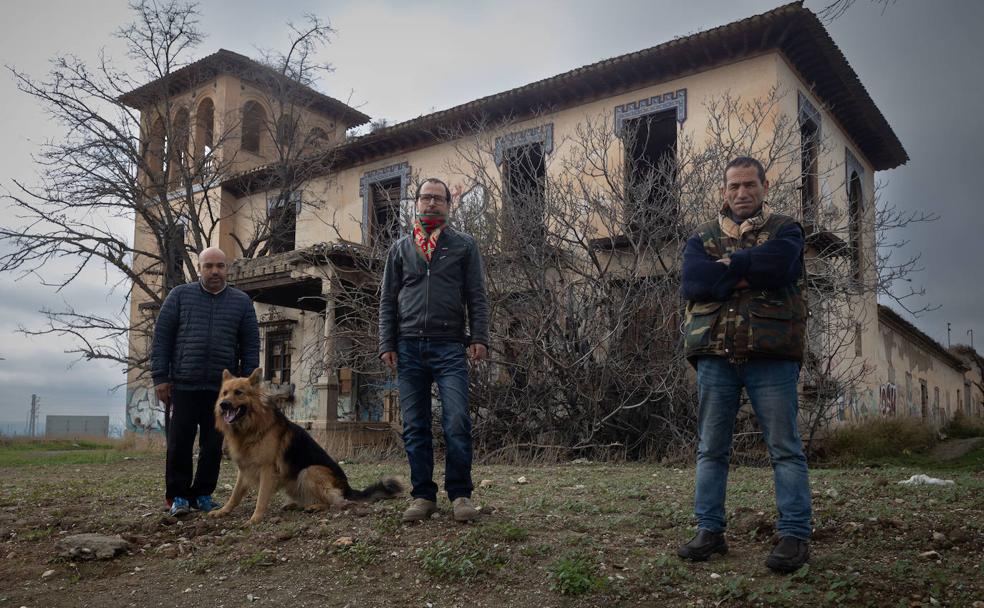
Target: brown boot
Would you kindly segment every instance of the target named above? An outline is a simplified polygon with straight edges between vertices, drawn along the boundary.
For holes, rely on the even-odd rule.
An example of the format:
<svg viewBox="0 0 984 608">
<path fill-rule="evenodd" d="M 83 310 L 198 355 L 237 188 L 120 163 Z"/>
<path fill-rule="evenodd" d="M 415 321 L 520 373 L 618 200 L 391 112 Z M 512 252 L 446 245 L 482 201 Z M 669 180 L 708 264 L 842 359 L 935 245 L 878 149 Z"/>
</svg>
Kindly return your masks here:
<svg viewBox="0 0 984 608">
<path fill-rule="evenodd" d="M 477 519 L 480 515 L 479 510 L 474 507 L 470 499 L 466 497 L 459 497 L 452 502 L 453 515 L 454 521 L 462 522 L 471 521 Z"/>
<path fill-rule="evenodd" d="M 403 513 L 402 522 L 411 522 L 422 521 L 429 518 L 433 513 L 437 512 L 437 506 L 436 502 L 422 498 L 415 498 L 408 509 Z"/>
</svg>

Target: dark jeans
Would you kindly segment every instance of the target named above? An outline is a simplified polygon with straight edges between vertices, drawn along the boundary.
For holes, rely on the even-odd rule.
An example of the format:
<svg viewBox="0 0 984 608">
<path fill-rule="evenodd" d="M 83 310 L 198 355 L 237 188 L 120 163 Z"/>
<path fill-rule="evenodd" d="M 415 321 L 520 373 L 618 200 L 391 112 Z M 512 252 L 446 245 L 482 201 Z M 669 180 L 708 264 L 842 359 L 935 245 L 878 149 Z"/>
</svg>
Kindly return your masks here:
<svg viewBox="0 0 984 608">
<path fill-rule="evenodd" d="M 465 347 L 462 343 L 421 339 L 400 339 L 398 347 L 398 383 L 404 430 L 403 437 L 411 471 L 412 497 L 436 501 L 437 487 L 433 480 L 432 404 L 431 389 L 433 383 L 437 382 L 442 408 L 442 424 L 446 448 L 445 485 L 450 501 L 462 497 L 470 497 L 473 487 L 471 476 L 472 452 L 471 423 L 468 401 L 468 372 Z"/>
<path fill-rule="evenodd" d="M 215 427 L 214 410 L 218 395 L 217 391 L 190 391 L 172 390 L 172 411 L 167 440 L 166 468 L 165 472 L 167 500 L 182 496 L 192 502 L 198 496 L 211 495 L 216 488 L 220 467 L 223 436 Z M 193 449 L 197 432 L 199 443 L 199 454 L 197 471 L 193 474 Z"/>
<path fill-rule="evenodd" d="M 721 357 L 703 357 L 698 360 L 697 376 L 699 396 L 699 440 L 696 479 L 695 512 L 699 527 L 715 533 L 725 529 L 725 499 L 730 455 L 735 421 L 739 407 L 742 387 L 746 389 L 769 452 L 774 475 L 776 499 L 779 517 L 776 527 L 779 535 L 809 540 L 811 532 L 811 498 L 807 465 L 797 424 L 797 383 L 801 366 L 795 361 L 753 359 L 741 364 L 734 364 Z"/>
</svg>

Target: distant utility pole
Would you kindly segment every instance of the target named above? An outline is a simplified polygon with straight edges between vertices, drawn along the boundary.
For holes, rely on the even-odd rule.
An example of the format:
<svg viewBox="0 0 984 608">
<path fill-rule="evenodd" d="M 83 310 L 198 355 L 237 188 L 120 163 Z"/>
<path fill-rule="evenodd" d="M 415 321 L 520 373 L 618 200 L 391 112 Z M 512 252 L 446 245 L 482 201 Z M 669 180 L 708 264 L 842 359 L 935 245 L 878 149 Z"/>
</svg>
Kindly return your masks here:
<svg viewBox="0 0 984 608">
<path fill-rule="evenodd" d="M 32 394 L 32 397 L 29 426 L 29 436 L 34 438 L 36 431 L 36 427 L 37 417 L 40 406 L 40 398 L 36 394 Z"/>
<path fill-rule="evenodd" d="M 969 334 L 970 338 L 970 345 L 972 349 L 974 348 L 973 333 L 973 329 L 969 329 L 966 334 Z"/>
<path fill-rule="evenodd" d="M 951 345 L 951 337 L 950 339 L 951 333 L 951 323 L 947 321 L 947 345 L 949 349 Z"/>
</svg>

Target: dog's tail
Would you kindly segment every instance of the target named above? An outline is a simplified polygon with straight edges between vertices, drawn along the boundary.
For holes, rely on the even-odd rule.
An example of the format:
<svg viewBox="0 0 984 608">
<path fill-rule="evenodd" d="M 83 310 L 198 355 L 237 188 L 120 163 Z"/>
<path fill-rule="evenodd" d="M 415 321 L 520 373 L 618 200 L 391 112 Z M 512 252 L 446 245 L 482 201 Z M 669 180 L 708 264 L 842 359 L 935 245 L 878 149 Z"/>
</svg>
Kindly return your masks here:
<svg viewBox="0 0 984 608">
<path fill-rule="evenodd" d="M 405 492 L 405 487 L 402 481 L 395 477 L 386 477 L 362 490 L 349 489 L 345 496 L 346 499 L 359 502 L 369 502 L 396 497 Z"/>
</svg>

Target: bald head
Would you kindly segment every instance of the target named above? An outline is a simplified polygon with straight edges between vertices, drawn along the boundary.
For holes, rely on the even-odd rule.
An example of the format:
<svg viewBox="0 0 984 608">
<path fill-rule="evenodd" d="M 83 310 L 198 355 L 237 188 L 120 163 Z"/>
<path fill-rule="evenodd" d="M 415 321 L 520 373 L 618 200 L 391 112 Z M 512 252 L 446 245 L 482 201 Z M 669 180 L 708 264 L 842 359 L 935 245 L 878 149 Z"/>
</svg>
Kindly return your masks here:
<svg viewBox="0 0 984 608">
<path fill-rule="evenodd" d="M 202 286 L 208 291 L 212 293 L 217 293 L 222 291 L 226 287 L 227 273 L 227 258 L 225 253 L 218 247 L 209 247 L 200 252 L 198 263 Z"/>
</svg>

